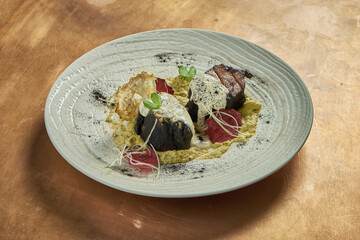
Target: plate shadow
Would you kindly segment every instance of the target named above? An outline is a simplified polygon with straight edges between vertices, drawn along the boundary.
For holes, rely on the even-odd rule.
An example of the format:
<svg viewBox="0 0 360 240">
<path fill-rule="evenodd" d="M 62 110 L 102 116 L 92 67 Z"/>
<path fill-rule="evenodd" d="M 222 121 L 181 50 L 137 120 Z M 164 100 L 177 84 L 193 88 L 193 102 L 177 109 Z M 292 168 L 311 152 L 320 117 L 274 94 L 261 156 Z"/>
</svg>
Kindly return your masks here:
<svg viewBox="0 0 360 240">
<path fill-rule="evenodd" d="M 146 197 L 127 193 L 108 187 L 89 178 L 78 171 L 63 159 L 53 146 L 47 134 L 43 119 L 39 119 L 33 127 L 34 134 L 31 143 L 31 150 L 27 160 L 26 170 L 28 179 L 27 183 L 39 206 L 62 221 L 66 227 L 66 231 L 75 233 L 85 239 L 139 239 L 143 238 L 152 239 L 214 239 L 234 232 L 238 233 L 245 230 L 247 226 L 254 224 L 267 215 L 271 214 L 271 209 L 276 205 L 287 190 L 293 184 L 294 170 L 299 162 L 298 154 L 285 166 L 275 173 L 261 181 L 244 188 L 226 193 L 206 197 L 173 199 Z"/>
</svg>

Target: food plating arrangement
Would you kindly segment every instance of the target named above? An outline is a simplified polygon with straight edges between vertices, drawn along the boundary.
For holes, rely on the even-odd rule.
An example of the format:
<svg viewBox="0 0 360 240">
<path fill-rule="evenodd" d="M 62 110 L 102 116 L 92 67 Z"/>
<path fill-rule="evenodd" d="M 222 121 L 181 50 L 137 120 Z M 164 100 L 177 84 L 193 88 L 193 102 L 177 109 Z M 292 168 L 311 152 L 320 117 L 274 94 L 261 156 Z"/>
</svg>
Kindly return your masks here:
<svg viewBox="0 0 360 240">
<path fill-rule="evenodd" d="M 179 66 L 179 75 L 175 77 L 170 77 L 166 79 L 158 78 L 144 71 L 132 78 L 124 85 L 119 87 L 118 91 L 108 100 L 111 110 L 106 122 L 110 124 L 114 131 L 113 138 L 120 150 L 119 156 L 108 167 L 128 172 L 135 168 L 145 173 L 152 169 L 157 171 L 156 179 L 160 173 L 160 165 L 167 164 L 182 163 L 197 159 L 210 159 L 220 157 L 235 142 L 244 142 L 255 134 L 258 116 L 262 105 L 257 100 L 245 95 L 245 86 L 246 80 L 254 76 L 246 70 L 240 70 L 221 64 L 214 66 L 202 74 L 196 75 L 196 68 L 192 66 L 189 70 L 184 65 Z"/>
</svg>

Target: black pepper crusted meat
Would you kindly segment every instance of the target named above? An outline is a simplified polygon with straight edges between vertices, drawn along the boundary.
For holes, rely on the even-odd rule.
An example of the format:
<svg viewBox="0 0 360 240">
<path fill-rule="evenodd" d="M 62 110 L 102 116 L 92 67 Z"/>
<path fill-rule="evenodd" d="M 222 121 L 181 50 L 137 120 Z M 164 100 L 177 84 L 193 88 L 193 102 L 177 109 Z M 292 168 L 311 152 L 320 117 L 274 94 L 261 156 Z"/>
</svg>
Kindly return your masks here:
<svg viewBox="0 0 360 240">
<path fill-rule="evenodd" d="M 148 145 L 152 144 L 154 148 L 158 151 L 178 150 L 190 148 L 191 141 L 193 134 L 190 128 L 182 121 L 172 121 L 168 118 L 160 116 L 156 116 L 153 111 L 150 111 L 146 117 L 142 116 L 139 112 L 137 119 L 135 127 L 135 132 L 140 135 L 143 140 L 146 141 L 154 125 L 156 118 L 157 120 L 156 126 L 149 139 Z"/>
<path fill-rule="evenodd" d="M 226 109 L 239 109 L 244 103 L 246 99 L 244 91 L 245 89 L 245 81 L 244 77 L 251 78 L 253 75 L 247 71 L 242 71 L 222 64 L 220 65 L 216 65 L 212 68 L 206 71 L 205 74 L 208 74 L 219 79 L 222 84 L 229 90 L 229 92 L 226 98 Z M 198 105 L 194 103 L 195 102 L 191 100 L 185 105 L 193 121 L 197 122 Z M 189 91 L 188 97 L 190 100 L 191 94 L 191 88 Z"/>
</svg>

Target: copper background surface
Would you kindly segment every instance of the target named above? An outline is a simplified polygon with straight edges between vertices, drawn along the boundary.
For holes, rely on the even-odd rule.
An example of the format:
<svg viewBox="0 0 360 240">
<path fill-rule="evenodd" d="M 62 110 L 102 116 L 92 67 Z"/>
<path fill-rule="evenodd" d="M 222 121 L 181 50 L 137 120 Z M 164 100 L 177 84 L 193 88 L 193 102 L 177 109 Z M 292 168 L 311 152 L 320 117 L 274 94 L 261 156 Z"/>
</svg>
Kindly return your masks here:
<svg viewBox="0 0 360 240">
<path fill-rule="evenodd" d="M 0 124 L 2 136 L 0 142 L 1 165 L 0 170 L 0 239 L 357 239 L 360 233 L 360 161 L 359 157 L 360 141 L 360 2 L 355 0 L 343 1 L 287 1 L 283 0 L 263 1 L 218 1 L 212 0 L 190 1 L 89 0 L 81 1 L 16 0 L 10 1 L 0 0 Z M 264 180 L 242 189 L 223 194 L 199 198 L 179 199 L 167 199 L 144 197 L 126 193 L 107 187 L 85 176 L 69 165 L 57 152 L 47 136 L 43 119 L 45 100 L 52 85 L 61 72 L 77 58 L 97 46 L 117 38 L 138 32 L 165 28 L 194 28 L 214 30 L 234 35 L 255 43 L 273 52 L 293 67 L 307 85 L 313 100 L 315 117 L 313 127 L 308 140 L 299 153 L 284 167 Z"/>
</svg>

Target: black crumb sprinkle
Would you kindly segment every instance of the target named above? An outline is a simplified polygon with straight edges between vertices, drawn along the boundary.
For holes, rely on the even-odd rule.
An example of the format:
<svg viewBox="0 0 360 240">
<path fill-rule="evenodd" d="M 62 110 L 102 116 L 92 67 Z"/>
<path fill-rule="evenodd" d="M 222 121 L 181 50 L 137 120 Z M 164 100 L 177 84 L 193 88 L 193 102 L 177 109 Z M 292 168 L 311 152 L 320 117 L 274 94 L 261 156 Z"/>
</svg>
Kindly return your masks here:
<svg viewBox="0 0 360 240">
<path fill-rule="evenodd" d="M 243 147 L 244 145 L 244 143 L 240 143 L 242 142 L 238 143 L 235 145 L 238 147 Z"/>
<path fill-rule="evenodd" d="M 268 120 L 267 119 L 266 124 L 270 124 L 270 121 Z"/>
<path fill-rule="evenodd" d="M 194 179 L 198 179 L 204 177 L 202 176 L 198 177 L 198 176 L 191 178 Z"/>
<path fill-rule="evenodd" d="M 252 74 L 246 70 L 245 71 L 244 69 L 243 74 L 246 78 L 252 78 L 253 76 L 253 74 Z"/>
<path fill-rule="evenodd" d="M 171 57 L 169 57 L 173 54 L 171 53 L 163 53 L 154 55 L 156 57 L 160 63 L 162 63 L 167 62 L 171 60 Z"/>
<path fill-rule="evenodd" d="M 184 172 L 185 164 L 184 164 L 178 163 L 180 164 L 171 164 L 165 165 L 165 170 L 166 170 L 173 173 L 182 170 L 181 172 L 183 172 L 180 174 L 184 174 Z"/>
<path fill-rule="evenodd" d="M 100 91 L 95 89 L 96 90 L 93 90 L 92 94 L 95 99 L 96 100 L 104 104 L 106 104 L 107 103 L 106 98 Z"/>
</svg>

